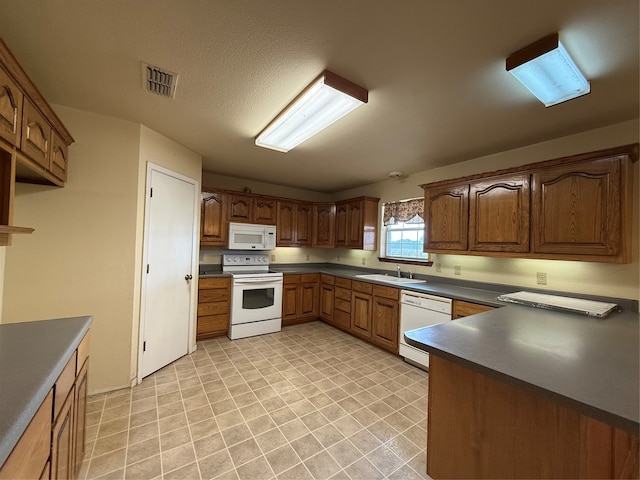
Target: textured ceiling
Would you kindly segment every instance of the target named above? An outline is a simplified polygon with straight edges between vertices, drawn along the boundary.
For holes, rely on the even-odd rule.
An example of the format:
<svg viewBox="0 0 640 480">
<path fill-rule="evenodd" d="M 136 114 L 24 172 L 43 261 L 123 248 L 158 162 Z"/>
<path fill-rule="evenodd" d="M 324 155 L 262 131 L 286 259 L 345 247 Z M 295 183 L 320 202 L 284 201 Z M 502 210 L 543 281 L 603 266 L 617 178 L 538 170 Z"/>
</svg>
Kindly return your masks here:
<svg viewBox="0 0 640 480">
<path fill-rule="evenodd" d="M 0 34 L 49 102 L 142 123 L 204 156 L 204 171 L 324 192 L 333 192 L 383 180 L 390 171 L 416 172 L 638 117 L 639 87 L 639 2 L 635 0 L 330 0 L 323 2 L 297 0 L 0 0 Z M 370 102 L 287 154 L 254 147 L 253 138 L 264 126 L 325 68 L 368 89 Z M 592 84 L 592 94 L 546 109 L 504 70 L 504 59 L 512 52 L 556 30 Z M 181 73 L 174 101 L 147 93 L 141 88 L 141 60 Z"/>
</svg>

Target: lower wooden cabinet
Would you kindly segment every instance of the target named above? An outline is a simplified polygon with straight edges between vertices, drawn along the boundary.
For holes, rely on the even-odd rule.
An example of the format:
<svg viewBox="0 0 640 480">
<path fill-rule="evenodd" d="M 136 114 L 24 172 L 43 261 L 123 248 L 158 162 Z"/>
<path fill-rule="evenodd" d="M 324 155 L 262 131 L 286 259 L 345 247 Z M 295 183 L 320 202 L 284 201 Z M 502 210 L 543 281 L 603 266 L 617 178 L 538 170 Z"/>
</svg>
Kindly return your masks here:
<svg viewBox="0 0 640 480">
<path fill-rule="evenodd" d="M 319 274 L 285 274 L 283 277 L 283 290 L 282 323 L 283 326 L 311 321 L 318 318 L 319 280 Z"/>
<path fill-rule="evenodd" d="M 453 300 L 453 308 L 452 319 L 456 319 L 481 313 L 492 310 L 496 307 L 488 306 L 464 301 L 458 300 Z"/>
<path fill-rule="evenodd" d="M 373 299 L 372 297 L 373 284 L 359 281 L 352 281 L 351 311 L 351 331 L 357 335 L 371 340 L 372 317 Z"/>
<path fill-rule="evenodd" d="M 352 281 L 348 279 L 337 277 L 335 277 L 334 304 L 333 325 L 345 330 L 349 330 L 351 323 L 351 311 Z"/>
<path fill-rule="evenodd" d="M 333 323 L 334 316 L 335 292 L 335 278 L 329 275 L 321 274 L 320 277 L 319 317 L 329 323 Z"/>
<path fill-rule="evenodd" d="M 373 290 L 372 319 L 372 323 L 371 338 L 373 343 L 392 352 L 397 354 L 399 349 L 399 296 L 400 292 L 397 288 L 374 285 Z"/>
<path fill-rule="evenodd" d="M 203 278 L 199 279 L 198 287 L 198 306 L 197 329 L 196 341 L 198 341 L 218 336 L 226 335 L 228 331 L 230 319 L 230 297 L 231 281 L 230 277 L 217 277 L 215 278 Z"/>
<path fill-rule="evenodd" d="M 88 368 L 89 364 L 89 333 L 87 333 L 65 367 L 4 464 L 0 468 L 0 480 L 9 480 L 26 478 L 55 479 L 77 478 L 85 455 Z"/>
</svg>

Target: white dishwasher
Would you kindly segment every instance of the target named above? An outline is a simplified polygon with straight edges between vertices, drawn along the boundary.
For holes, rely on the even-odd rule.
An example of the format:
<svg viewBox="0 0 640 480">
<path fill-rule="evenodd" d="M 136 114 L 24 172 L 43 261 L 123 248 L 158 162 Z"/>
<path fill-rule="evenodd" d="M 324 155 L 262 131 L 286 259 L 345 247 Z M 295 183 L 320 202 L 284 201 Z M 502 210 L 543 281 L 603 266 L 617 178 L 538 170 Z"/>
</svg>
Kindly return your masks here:
<svg viewBox="0 0 640 480">
<path fill-rule="evenodd" d="M 422 368 L 428 368 L 429 364 L 429 357 L 428 353 L 424 351 L 407 344 L 404 337 L 406 331 L 417 329 L 449 321 L 452 319 L 452 300 L 450 299 L 412 291 L 402 290 L 401 295 L 400 326 L 400 340 L 399 353 L 406 361 Z"/>
</svg>

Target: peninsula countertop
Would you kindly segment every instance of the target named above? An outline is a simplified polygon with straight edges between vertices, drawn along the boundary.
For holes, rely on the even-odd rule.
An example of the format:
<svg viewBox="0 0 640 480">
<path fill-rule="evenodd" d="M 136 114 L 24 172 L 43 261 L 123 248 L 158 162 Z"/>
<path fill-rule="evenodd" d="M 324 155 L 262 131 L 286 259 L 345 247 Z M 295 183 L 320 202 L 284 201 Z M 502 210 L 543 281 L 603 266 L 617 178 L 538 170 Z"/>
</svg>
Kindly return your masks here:
<svg viewBox="0 0 640 480">
<path fill-rule="evenodd" d="M 69 359 L 89 329 L 92 320 L 91 316 L 58 319 L 0 325 L 0 466 L 4 463 L 48 393 L 55 383 Z"/>
<path fill-rule="evenodd" d="M 405 338 L 409 344 L 462 366 L 521 388 L 538 393 L 596 419 L 638 435 L 640 427 L 640 315 L 635 312 L 615 312 L 603 319 L 576 314 L 544 310 L 523 306 L 513 305 L 449 322 L 407 332 Z"/>
</svg>

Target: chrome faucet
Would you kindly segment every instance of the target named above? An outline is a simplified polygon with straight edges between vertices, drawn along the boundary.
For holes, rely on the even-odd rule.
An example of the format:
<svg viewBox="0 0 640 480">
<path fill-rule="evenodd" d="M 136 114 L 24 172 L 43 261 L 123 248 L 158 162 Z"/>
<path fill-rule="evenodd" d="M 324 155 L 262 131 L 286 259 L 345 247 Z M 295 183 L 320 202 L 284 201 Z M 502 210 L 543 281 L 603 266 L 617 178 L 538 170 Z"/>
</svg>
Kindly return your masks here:
<svg viewBox="0 0 640 480">
<path fill-rule="evenodd" d="M 397 277 L 400 278 L 401 278 L 401 267 L 398 263 L 397 265 Z"/>
</svg>

